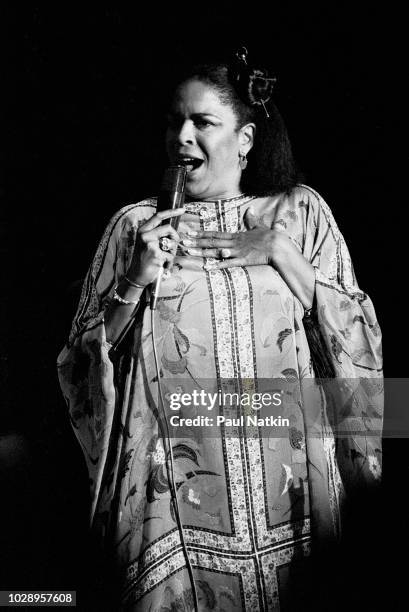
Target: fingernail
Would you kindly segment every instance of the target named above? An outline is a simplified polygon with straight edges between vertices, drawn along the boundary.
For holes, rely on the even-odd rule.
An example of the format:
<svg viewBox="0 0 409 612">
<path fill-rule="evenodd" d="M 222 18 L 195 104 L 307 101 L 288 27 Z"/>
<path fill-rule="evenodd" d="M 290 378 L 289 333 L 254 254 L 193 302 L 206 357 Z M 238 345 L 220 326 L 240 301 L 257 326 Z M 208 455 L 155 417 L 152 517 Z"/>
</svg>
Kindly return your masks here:
<svg viewBox="0 0 409 612">
<path fill-rule="evenodd" d="M 184 239 L 180 242 L 184 245 L 187 246 L 192 246 L 194 243 L 194 241 L 188 239 Z"/>
<path fill-rule="evenodd" d="M 202 254 L 201 253 L 200 249 L 188 249 L 187 253 L 188 252 L 191 255 L 197 256 Z"/>
<path fill-rule="evenodd" d="M 187 235 L 190 236 L 197 236 L 198 234 L 198 232 L 193 230 L 189 230 L 188 232 L 187 230 Z"/>
</svg>

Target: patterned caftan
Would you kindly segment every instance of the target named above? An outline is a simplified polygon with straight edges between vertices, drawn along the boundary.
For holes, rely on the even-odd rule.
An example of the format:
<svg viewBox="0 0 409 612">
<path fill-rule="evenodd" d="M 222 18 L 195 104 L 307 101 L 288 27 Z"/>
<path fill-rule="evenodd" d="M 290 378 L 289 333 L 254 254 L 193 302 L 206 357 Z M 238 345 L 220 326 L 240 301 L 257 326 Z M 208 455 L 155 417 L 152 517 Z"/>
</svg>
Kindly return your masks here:
<svg viewBox="0 0 409 612">
<path fill-rule="evenodd" d="M 243 425 L 213 428 L 210 435 L 205 427 L 183 426 L 172 432 L 174 475 L 186 549 L 182 545 L 171 497 L 166 467 L 169 440 L 159 435 L 158 381 L 152 345 L 151 314 L 148 302 L 142 303 L 134 323 L 114 355 L 105 338 L 104 308 L 130 265 L 137 227 L 155 213 L 156 199 L 148 199 L 121 209 L 108 225 L 87 275 L 69 341 L 58 358 L 59 378 L 74 430 L 83 450 L 90 476 L 92 499 L 92 527 L 113 554 L 122 579 L 122 607 L 127 610 L 191 610 L 193 599 L 185 555 L 190 557 L 200 610 L 279 610 L 291 585 L 292 566 L 308 556 L 315 541 L 339 537 L 342 500 L 349 487 L 362 483 L 375 483 L 380 473 L 380 433 L 382 410 L 381 336 L 371 301 L 357 286 L 348 250 L 327 204 L 312 189 L 300 185 L 290 193 L 262 198 L 243 196 L 229 200 L 188 202 L 178 230 L 184 236 L 188 230 L 246 231 L 242 217 L 250 204 L 265 226 L 282 228 L 316 270 L 315 321 L 340 383 L 333 396 L 314 380 L 314 367 L 305 330 L 303 306 L 272 266 L 260 265 L 205 271 L 202 257 L 179 253 L 170 276 L 162 282 L 154 329 L 164 401 L 174 393 L 192 393 L 193 389 L 255 391 L 272 381 L 290 382 L 295 390 L 279 409 L 290 425 L 276 430 Z M 191 407 L 179 411 L 180 417 L 196 416 Z"/>
</svg>

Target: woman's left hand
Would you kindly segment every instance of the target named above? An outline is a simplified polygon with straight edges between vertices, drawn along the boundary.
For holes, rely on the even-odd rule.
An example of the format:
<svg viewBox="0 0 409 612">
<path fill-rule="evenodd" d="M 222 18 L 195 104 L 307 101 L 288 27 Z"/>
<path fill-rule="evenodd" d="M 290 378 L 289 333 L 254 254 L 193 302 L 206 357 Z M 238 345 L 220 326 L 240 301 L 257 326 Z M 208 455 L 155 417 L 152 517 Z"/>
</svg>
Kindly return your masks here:
<svg viewBox="0 0 409 612">
<path fill-rule="evenodd" d="M 219 260 L 208 264 L 203 267 L 207 270 L 223 269 L 238 266 L 263 265 L 271 265 L 276 269 L 295 295 L 308 310 L 312 306 L 315 289 L 315 272 L 314 268 L 297 248 L 287 234 L 281 229 L 270 229 L 260 222 L 250 207 L 243 216 L 248 231 L 235 233 L 206 231 L 191 233 L 188 240 L 184 239 L 181 243 L 190 255 L 212 258 Z"/>
<path fill-rule="evenodd" d="M 236 266 L 261 265 L 269 264 L 274 266 L 276 261 L 285 250 L 288 242 L 291 248 L 296 248 L 286 234 L 281 229 L 271 229 L 262 224 L 249 207 L 244 216 L 244 221 L 248 231 L 235 233 L 211 231 L 196 232 L 189 235 L 189 239 L 184 239 L 181 244 L 187 247 L 187 251 L 190 255 L 211 258 L 219 260 L 204 267 L 211 269 L 221 269 Z"/>
</svg>

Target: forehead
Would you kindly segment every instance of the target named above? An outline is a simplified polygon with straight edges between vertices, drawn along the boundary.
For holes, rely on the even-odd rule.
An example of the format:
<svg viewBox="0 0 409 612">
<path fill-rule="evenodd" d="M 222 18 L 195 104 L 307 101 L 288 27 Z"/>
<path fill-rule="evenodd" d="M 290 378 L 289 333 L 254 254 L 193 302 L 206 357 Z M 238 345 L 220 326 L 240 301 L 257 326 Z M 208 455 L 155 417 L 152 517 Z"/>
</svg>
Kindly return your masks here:
<svg viewBox="0 0 409 612">
<path fill-rule="evenodd" d="M 172 103 L 172 110 L 176 112 L 180 112 L 184 114 L 213 114 L 217 116 L 224 117 L 230 116 L 234 117 L 233 111 L 230 105 L 221 102 L 219 95 L 216 89 L 210 85 L 197 80 L 189 80 L 179 86 L 175 93 Z"/>
</svg>

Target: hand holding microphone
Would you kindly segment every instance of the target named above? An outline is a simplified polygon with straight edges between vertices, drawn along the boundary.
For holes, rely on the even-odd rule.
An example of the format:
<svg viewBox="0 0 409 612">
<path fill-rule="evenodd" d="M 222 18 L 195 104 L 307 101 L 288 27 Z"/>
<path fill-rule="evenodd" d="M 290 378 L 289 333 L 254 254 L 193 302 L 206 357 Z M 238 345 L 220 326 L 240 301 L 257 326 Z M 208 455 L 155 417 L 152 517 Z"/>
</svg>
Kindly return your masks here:
<svg viewBox="0 0 409 612">
<path fill-rule="evenodd" d="M 175 250 L 174 245 L 179 242 L 179 237 L 176 231 L 168 221 L 183 215 L 184 209 L 180 209 L 163 211 L 152 216 L 147 222 L 140 226 L 137 233 L 132 262 L 127 273 L 127 277 L 135 283 L 145 286 L 153 282 L 157 276 L 160 268 L 168 261 L 173 260 Z M 159 240 L 165 237 L 169 239 L 170 251 L 165 251 L 160 248 Z"/>
<path fill-rule="evenodd" d="M 173 260 L 175 255 L 179 237 L 176 231 L 179 223 L 179 217 L 185 212 L 183 207 L 186 176 L 187 171 L 185 166 L 180 165 L 169 167 L 165 172 L 157 204 L 157 213 L 138 229 L 133 257 L 127 276 L 132 282 L 145 286 L 153 282 L 151 298 L 151 310 L 155 309 L 161 280 L 164 270 Z"/>
</svg>

